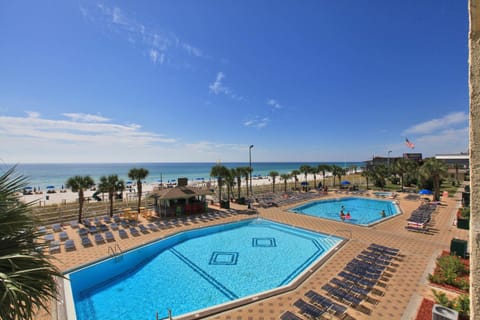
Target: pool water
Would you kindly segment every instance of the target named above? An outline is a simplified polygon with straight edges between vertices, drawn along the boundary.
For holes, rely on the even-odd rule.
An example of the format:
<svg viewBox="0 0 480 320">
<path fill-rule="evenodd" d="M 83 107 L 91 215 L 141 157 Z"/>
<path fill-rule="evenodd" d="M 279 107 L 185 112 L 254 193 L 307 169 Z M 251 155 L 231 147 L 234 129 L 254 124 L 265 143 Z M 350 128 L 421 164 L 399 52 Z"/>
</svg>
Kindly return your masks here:
<svg viewBox="0 0 480 320">
<path fill-rule="evenodd" d="M 398 206 L 394 201 L 370 199 L 365 198 L 345 197 L 347 198 L 330 199 L 311 202 L 301 206 L 294 208 L 289 211 L 337 221 L 342 221 L 340 217 L 340 211 L 344 208 L 344 214 L 350 213 L 351 217 L 350 219 L 346 219 L 342 222 L 366 226 L 374 224 L 382 220 L 387 219 L 399 214 L 400 210 Z M 385 213 L 385 217 L 381 216 L 382 209 Z"/>
<path fill-rule="evenodd" d="M 303 271 L 324 256 L 341 242 L 341 238 L 330 236 L 260 219 L 250 220 L 183 232 L 124 254 L 116 259 L 112 258 L 68 274 L 70 281 L 77 319 L 154 319 L 157 311 L 161 319 L 168 316 L 168 309 L 172 310 L 172 316 L 182 315 L 287 285 L 301 275 Z"/>
</svg>

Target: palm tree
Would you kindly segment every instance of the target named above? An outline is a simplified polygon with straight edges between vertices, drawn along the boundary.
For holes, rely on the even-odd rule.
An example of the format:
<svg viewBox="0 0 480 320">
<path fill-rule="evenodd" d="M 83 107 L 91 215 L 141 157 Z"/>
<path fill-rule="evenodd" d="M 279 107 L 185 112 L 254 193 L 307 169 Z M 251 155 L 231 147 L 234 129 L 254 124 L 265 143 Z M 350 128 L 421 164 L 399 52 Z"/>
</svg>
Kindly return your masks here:
<svg viewBox="0 0 480 320">
<path fill-rule="evenodd" d="M 300 165 L 299 171 L 304 174 L 305 180 L 303 181 L 307 182 L 307 176 L 309 172 L 310 174 L 311 170 L 311 166 L 307 165 L 302 165 L 301 167 Z"/>
<path fill-rule="evenodd" d="M 219 201 L 223 200 L 222 199 L 221 196 L 221 192 L 223 184 L 223 179 L 227 174 L 228 170 L 225 166 L 218 164 L 211 168 L 210 176 L 212 177 L 216 177 L 217 179 L 217 184 L 219 191 Z"/>
<path fill-rule="evenodd" d="M 323 184 L 325 187 L 325 181 L 326 173 L 327 171 L 331 171 L 331 166 L 326 164 L 322 164 L 318 166 L 318 172 L 321 172 L 323 177 Z"/>
<path fill-rule="evenodd" d="M 68 179 L 66 183 L 66 188 L 70 188 L 74 192 L 78 192 L 79 202 L 79 209 L 78 222 L 80 223 L 82 222 L 82 218 L 83 206 L 85 199 L 84 195 L 84 191 L 91 188 L 95 185 L 94 180 L 89 176 L 78 176 L 78 175 Z"/>
<path fill-rule="evenodd" d="M 314 186 L 315 190 L 317 188 L 316 177 L 317 173 L 319 173 L 318 168 L 318 166 L 312 166 L 314 167 L 310 167 L 310 171 L 309 173 L 313 174 L 314 180 Z"/>
<path fill-rule="evenodd" d="M 440 189 L 441 179 L 445 178 L 448 174 L 448 170 L 444 162 L 439 160 L 435 158 L 429 158 L 424 161 L 423 165 L 419 168 L 419 172 L 421 176 L 433 179 L 434 199 L 437 202 L 440 198 Z"/>
<path fill-rule="evenodd" d="M 129 170 L 128 175 L 129 178 L 136 181 L 137 187 L 137 195 L 138 201 L 137 212 L 140 213 L 141 202 L 142 190 L 142 180 L 143 180 L 147 177 L 149 173 L 148 169 L 142 168 L 133 168 Z"/>
<path fill-rule="evenodd" d="M 340 183 L 341 179 L 341 178 L 344 173 L 344 169 L 339 166 L 335 165 L 332 165 L 331 168 L 332 173 L 333 177 L 333 186 L 335 186 L 335 177 L 337 176 L 339 180 Z"/>
<path fill-rule="evenodd" d="M 280 176 L 281 178 L 284 182 L 284 192 L 287 192 L 287 182 L 290 177 L 291 177 L 290 174 L 281 174 Z"/>
<path fill-rule="evenodd" d="M 98 186 L 99 190 L 102 192 L 108 193 L 109 200 L 110 206 L 109 213 L 111 218 L 113 215 L 113 211 L 114 195 L 119 191 L 123 192 L 125 188 L 125 184 L 123 180 L 119 179 L 117 175 L 115 173 L 114 175 L 104 176 L 100 177 L 100 182 Z"/>
<path fill-rule="evenodd" d="M 297 190 L 298 174 L 299 176 L 300 172 L 299 170 L 293 170 L 291 173 L 291 175 L 294 179 L 294 186 L 295 190 Z"/>
<path fill-rule="evenodd" d="M 280 174 L 276 171 L 270 171 L 269 176 L 272 177 L 272 192 L 275 192 L 275 185 L 276 177 Z"/>
<path fill-rule="evenodd" d="M 227 170 L 224 177 L 227 187 L 227 198 L 230 203 L 231 193 L 231 192 L 233 188 L 235 180 L 235 176 L 234 169 L 227 169 Z"/>
<path fill-rule="evenodd" d="M 240 199 L 241 195 L 241 179 L 244 174 L 243 170 L 245 169 L 242 167 L 236 167 L 238 168 L 231 169 L 232 173 L 236 179 L 237 185 L 238 194 L 237 199 Z"/>
<path fill-rule="evenodd" d="M 401 182 L 401 188 L 403 191 L 404 187 L 404 181 L 405 175 L 415 169 L 416 165 L 414 161 L 402 158 L 401 158 L 397 160 L 396 160 L 393 165 L 393 171 L 400 176 Z"/>
<path fill-rule="evenodd" d="M 367 167 L 366 169 L 361 172 L 361 176 L 365 177 L 366 181 L 366 189 L 369 190 L 369 179 L 372 178 L 372 171 L 370 167 Z"/>
<path fill-rule="evenodd" d="M 25 203 L 19 200 L 15 193 L 27 186 L 27 179 L 15 173 L 15 166 L 0 174 L 0 314 L 0 319 L 9 320 L 33 320 L 39 309 L 49 310 L 52 298 L 56 300 L 58 291 L 55 279 L 57 277 L 63 277 L 61 273 L 51 262 L 51 257 L 46 254 L 47 246 L 42 240 L 42 235 L 37 231 L 31 210 L 32 203 Z"/>
</svg>

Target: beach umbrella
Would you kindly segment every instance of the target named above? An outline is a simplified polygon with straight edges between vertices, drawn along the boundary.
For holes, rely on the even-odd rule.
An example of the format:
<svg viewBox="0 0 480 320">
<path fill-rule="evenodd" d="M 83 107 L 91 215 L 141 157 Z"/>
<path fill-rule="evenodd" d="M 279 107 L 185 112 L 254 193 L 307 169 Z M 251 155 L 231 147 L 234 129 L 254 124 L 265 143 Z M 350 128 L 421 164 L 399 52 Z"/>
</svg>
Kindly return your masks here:
<svg viewBox="0 0 480 320">
<path fill-rule="evenodd" d="M 47 189 L 55 189 L 55 187 L 56 186 L 50 185 L 45 188 Z"/>
<path fill-rule="evenodd" d="M 23 189 L 25 190 L 30 190 L 34 189 L 30 186 L 28 186 Z"/>
<path fill-rule="evenodd" d="M 345 180 L 340 183 L 343 185 L 347 185 L 352 184 L 347 180 Z"/>
<path fill-rule="evenodd" d="M 308 186 L 310 184 L 308 182 L 304 181 L 300 183 L 302 184 L 300 185 L 304 186 Z"/>
<path fill-rule="evenodd" d="M 430 190 L 426 189 L 423 189 L 419 191 L 419 194 L 422 195 L 431 195 L 434 193 Z"/>
</svg>

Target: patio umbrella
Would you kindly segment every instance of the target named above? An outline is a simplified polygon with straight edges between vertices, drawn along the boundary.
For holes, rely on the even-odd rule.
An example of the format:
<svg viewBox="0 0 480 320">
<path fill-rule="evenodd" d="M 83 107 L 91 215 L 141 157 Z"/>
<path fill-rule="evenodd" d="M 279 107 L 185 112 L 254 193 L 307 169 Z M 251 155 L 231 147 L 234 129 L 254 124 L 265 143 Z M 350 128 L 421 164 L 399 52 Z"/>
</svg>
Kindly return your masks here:
<svg viewBox="0 0 480 320">
<path fill-rule="evenodd" d="M 28 186 L 23 189 L 25 190 L 29 190 L 29 191 L 33 189 L 31 186 Z"/>
<path fill-rule="evenodd" d="M 419 191 L 419 194 L 424 195 L 431 195 L 434 193 L 430 190 L 426 189 L 423 189 Z"/>
<path fill-rule="evenodd" d="M 56 186 L 50 185 L 45 188 L 47 189 L 55 189 L 55 187 Z"/>
<path fill-rule="evenodd" d="M 343 185 L 347 185 L 352 184 L 347 180 L 345 180 L 340 183 Z"/>
<path fill-rule="evenodd" d="M 302 184 L 300 185 L 305 186 L 309 185 L 309 183 L 305 181 L 303 182 L 300 183 Z"/>
</svg>

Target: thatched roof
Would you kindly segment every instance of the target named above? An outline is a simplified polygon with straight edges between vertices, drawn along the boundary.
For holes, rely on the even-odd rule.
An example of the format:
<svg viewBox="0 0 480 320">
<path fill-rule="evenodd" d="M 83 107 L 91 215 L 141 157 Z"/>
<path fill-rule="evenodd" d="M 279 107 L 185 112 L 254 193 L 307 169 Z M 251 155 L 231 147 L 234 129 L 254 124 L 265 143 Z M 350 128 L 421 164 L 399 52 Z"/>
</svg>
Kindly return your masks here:
<svg viewBox="0 0 480 320">
<path fill-rule="evenodd" d="M 152 196 L 157 198 L 161 200 L 183 199 L 192 198 L 199 196 L 206 195 L 212 193 L 206 189 L 202 189 L 194 188 L 186 186 L 176 186 L 178 187 L 162 189 L 153 192 Z"/>
</svg>

